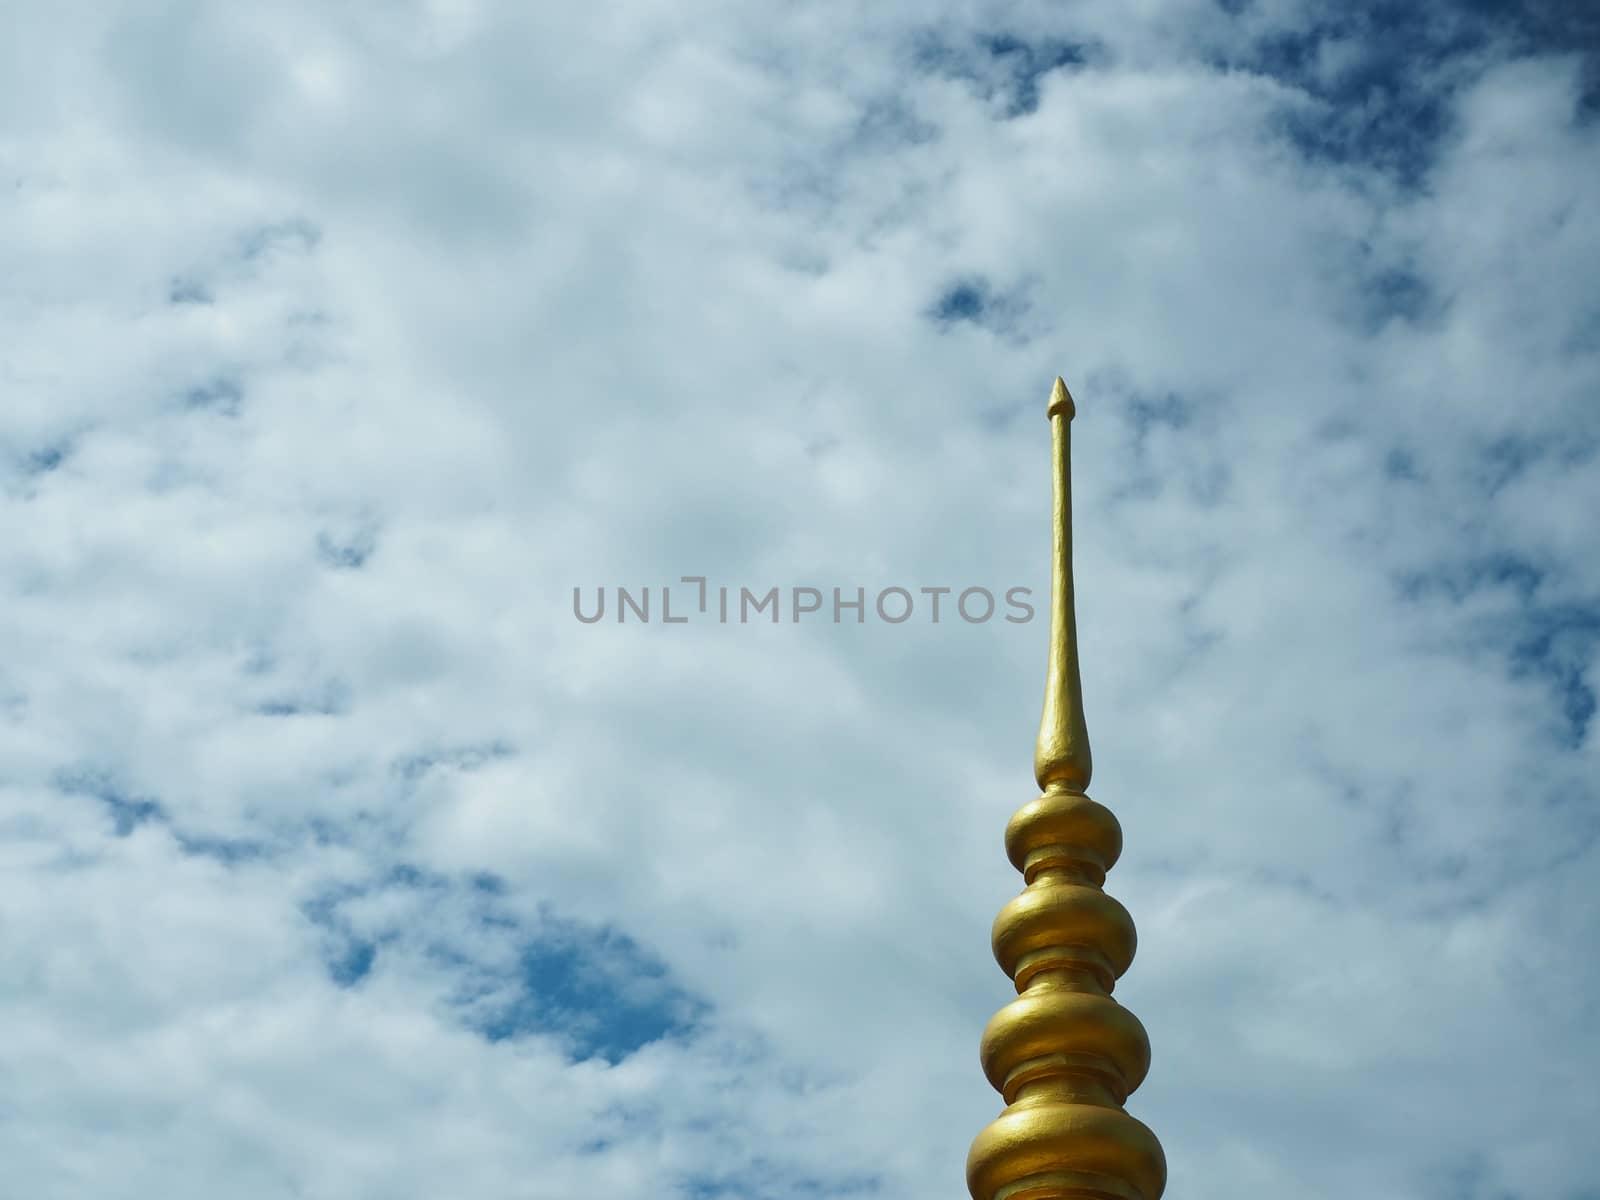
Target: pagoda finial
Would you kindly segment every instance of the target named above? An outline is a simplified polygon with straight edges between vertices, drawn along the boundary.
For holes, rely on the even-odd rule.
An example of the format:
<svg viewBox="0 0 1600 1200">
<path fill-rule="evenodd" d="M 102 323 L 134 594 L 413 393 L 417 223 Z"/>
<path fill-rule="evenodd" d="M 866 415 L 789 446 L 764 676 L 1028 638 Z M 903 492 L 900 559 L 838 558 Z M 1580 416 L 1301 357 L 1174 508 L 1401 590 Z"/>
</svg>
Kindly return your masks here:
<svg viewBox="0 0 1600 1200">
<path fill-rule="evenodd" d="M 1071 558 L 1070 424 L 1076 408 L 1063 380 L 1057 378 L 1048 406 L 1054 458 L 1054 541 L 1050 650 L 1044 710 L 1035 758 L 1035 772 L 1043 794 L 1017 811 L 1006 829 L 1007 856 L 1024 877 L 1025 889 L 1002 909 L 993 926 L 991 945 L 1019 995 L 992 1018 L 981 1040 L 984 1073 L 1008 1106 L 975 1140 L 968 1155 L 967 1178 L 972 1200 L 1159 1200 L 1166 1183 L 1166 1160 L 1154 1133 L 1122 1109 L 1127 1097 L 1144 1080 L 1150 1057 L 1148 1038 L 1138 1020 L 1110 996 L 1133 957 L 1136 938 L 1131 917 L 1101 886 L 1121 851 L 1121 829 L 1113 813 L 1085 795 L 1091 768 L 1078 667 Z"/>
<path fill-rule="evenodd" d="M 1035 755 L 1035 776 L 1042 790 L 1058 784 L 1073 792 L 1084 792 L 1090 780 L 1092 768 L 1089 740 L 1083 709 L 1076 631 L 1072 565 L 1070 433 L 1076 406 L 1062 378 L 1057 376 L 1047 408 L 1052 438 L 1053 476 L 1053 543 L 1050 639 L 1045 700 Z"/>
</svg>

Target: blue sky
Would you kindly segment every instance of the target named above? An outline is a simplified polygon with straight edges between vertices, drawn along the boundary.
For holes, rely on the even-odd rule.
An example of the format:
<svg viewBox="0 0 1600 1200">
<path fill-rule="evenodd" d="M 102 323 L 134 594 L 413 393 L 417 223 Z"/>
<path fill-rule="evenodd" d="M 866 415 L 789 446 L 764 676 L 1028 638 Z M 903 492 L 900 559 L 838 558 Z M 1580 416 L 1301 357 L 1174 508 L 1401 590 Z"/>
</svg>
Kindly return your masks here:
<svg viewBox="0 0 1600 1200">
<path fill-rule="evenodd" d="M 813 1199 L 962 1195 L 966 1145 L 1000 1107 L 977 1066 L 978 1033 L 1009 990 L 988 954 L 988 923 L 1019 884 L 1000 846 L 1006 817 L 1029 798 L 1046 634 L 1036 621 L 878 620 L 869 598 L 886 588 L 1046 588 L 1049 487 L 1045 398 L 1057 372 L 1073 387 L 1079 621 L 1097 797 L 1119 813 L 1127 847 L 1107 886 L 1135 916 L 1141 949 L 1118 994 L 1151 1031 L 1153 1070 L 1128 1107 L 1157 1131 L 1185 1199 L 1595 1200 L 1600 1044 L 1597 661 L 1600 657 L 1600 171 L 1600 33 L 1586 6 L 1150 2 L 539 6 L 467 0 L 264 5 L 66 3 L 18 8 L 0 45 L 0 830 L 0 1160 L 18 1197 Z M 867 620 L 577 622 L 571 589 L 673 587 L 732 587 L 867 591 Z"/>
</svg>

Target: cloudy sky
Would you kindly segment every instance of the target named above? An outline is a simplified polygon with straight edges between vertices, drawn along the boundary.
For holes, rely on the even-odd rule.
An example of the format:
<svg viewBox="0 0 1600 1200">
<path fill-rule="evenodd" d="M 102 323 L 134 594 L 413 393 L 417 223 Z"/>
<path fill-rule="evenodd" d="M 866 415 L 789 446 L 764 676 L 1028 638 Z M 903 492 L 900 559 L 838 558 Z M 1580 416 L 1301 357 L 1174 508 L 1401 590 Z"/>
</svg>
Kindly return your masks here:
<svg viewBox="0 0 1600 1200">
<path fill-rule="evenodd" d="M 0 65 L 0 1191 L 26 1200 L 334 1200 L 961 1197 L 967 1144 L 1001 1106 L 977 1066 L 978 1033 L 1010 993 L 987 948 L 990 919 L 1020 884 L 1000 845 L 1008 814 L 1031 798 L 1046 624 L 952 612 L 963 589 L 1047 591 L 1049 478 L 1046 396 L 1058 371 L 1073 388 L 1079 614 L 1097 796 L 1121 816 L 1127 851 L 1107 883 L 1139 924 L 1140 954 L 1117 993 L 1151 1031 L 1153 1072 L 1128 1106 L 1166 1145 L 1174 1200 L 1595 1200 L 1600 1120 L 1600 741 L 1595 717 L 1600 651 L 1600 42 L 1589 6 L 1169 0 L 540 4 L 464 0 L 58 3 L 6 5 Z M 738 591 L 777 588 L 783 611 L 739 621 Z M 616 588 L 651 594 L 650 620 L 617 621 Z M 913 594 L 909 620 L 883 620 L 872 599 L 888 587 Z M 816 588 L 824 607 L 794 620 L 794 588 Z"/>
</svg>

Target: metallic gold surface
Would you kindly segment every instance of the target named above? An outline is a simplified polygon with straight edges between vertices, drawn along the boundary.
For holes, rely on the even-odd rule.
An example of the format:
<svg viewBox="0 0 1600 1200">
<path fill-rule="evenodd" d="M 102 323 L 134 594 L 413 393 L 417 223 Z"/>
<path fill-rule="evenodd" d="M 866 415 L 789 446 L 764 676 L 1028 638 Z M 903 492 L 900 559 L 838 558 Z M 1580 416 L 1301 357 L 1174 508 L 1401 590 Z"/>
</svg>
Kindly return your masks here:
<svg viewBox="0 0 1600 1200">
<path fill-rule="evenodd" d="M 1040 787 L 1048 791 L 1053 783 L 1063 784 L 1069 792 L 1082 792 L 1089 784 L 1092 767 L 1088 736 L 1083 710 L 1077 651 L 1072 564 L 1070 452 L 1070 424 L 1077 410 L 1063 380 L 1057 377 L 1047 409 L 1052 435 L 1054 492 L 1051 620 L 1047 685 L 1035 758 L 1035 776 Z"/>
<path fill-rule="evenodd" d="M 1050 648 L 1043 716 L 1035 754 L 1035 773 L 1043 794 L 1016 811 L 1005 832 L 1009 859 L 1024 876 L 1025 888 L 997 916 L 991 936 L 996 960 L 1013 980 L 1019 996 L 991 1018 L 980 1045 L 984 1073 L 1006 1101 L 1006 1110 L 977 1136 L 968 1155 L 967 1178 L 973 1200 L 1159 1200 L 1166 1183 L 1166 1159 L 1154 1134 L 1121 1107 L 1146 1076 L 1150 1060 L 1149 1041 L 1139 1020 L 1110 997 L 1115 983 L 1132 962 L 1137 938 L 1128 912 L 1101 889 L 1105 876 L 1121 853 L 1121 829 L 1113 813 L 1084 794 L 1092 771 L 1078 663 L 1071 554 L 1070 429 L 1076 405 L 1059 377 L 1048 404 L 1054 464 L 1054 537 Z"/>
</svg>

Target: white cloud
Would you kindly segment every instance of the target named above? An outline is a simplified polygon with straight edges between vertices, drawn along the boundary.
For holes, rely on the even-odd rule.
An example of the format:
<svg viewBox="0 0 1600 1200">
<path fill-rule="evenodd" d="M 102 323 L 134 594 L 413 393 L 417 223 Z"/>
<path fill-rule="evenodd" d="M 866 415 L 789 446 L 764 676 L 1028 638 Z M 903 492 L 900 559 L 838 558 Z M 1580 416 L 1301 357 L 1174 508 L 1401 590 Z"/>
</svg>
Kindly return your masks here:
<svg viewBox="0 0 1600 1200">
<path fill-rule="evenodd" d="M 1340 90 L 1379 60 L 1370 19 L 1327 31 L 1297 67 L 1272 49 L 1314 17 L 1294 5 L 708 6 L 555 11 L 484 3 L 246 9 L 201 3 L 40 9 L 0 53 L 7 219 L 0 234 L 0 588 L 0 1013 L 7 1175 L 26 1196 L 766 1196 L 960 1194 L 965 1145 L 998 1107 L 975 1062 L 978 1031 L 1008 991 L 986 950 L 989 918 L 1016 886 L 999 833 L 1030 793 L 1043 623 L 799 623 L 579 624 L 571 588 L 669 586 L 686 612 L 692 574 L 732 588 L 1030 587 L 1045 600 L 1048 386 L 1058 370 L 1073 384 L 1079 607 L 1099 796 L 1120 814 L 1128 849 L 1109 881 L 1143 935 L 1123 996 L 1153 1035 L 1153 1074 L 1129 1105 L 1165 1142 L 1176 1196 L 1583 1196 L 1596 1109 L 1593 983 L 1596 573 L 1597 202 L 1583 63 L 1494 30 L 1406 82 L 1446 116 L 1438 129 L 1381 127 L 1413 160 L 1307 140 L 1304 123 L 1387 120 L 1381 98 L 1346 112 Z M 575 1061 L 558 1010 L 613 983 L 606 1035 L 632 1053 Z M 522 1037 L 482 1036 L 507 1011 L 528 1015 Z"/>
</svg>

